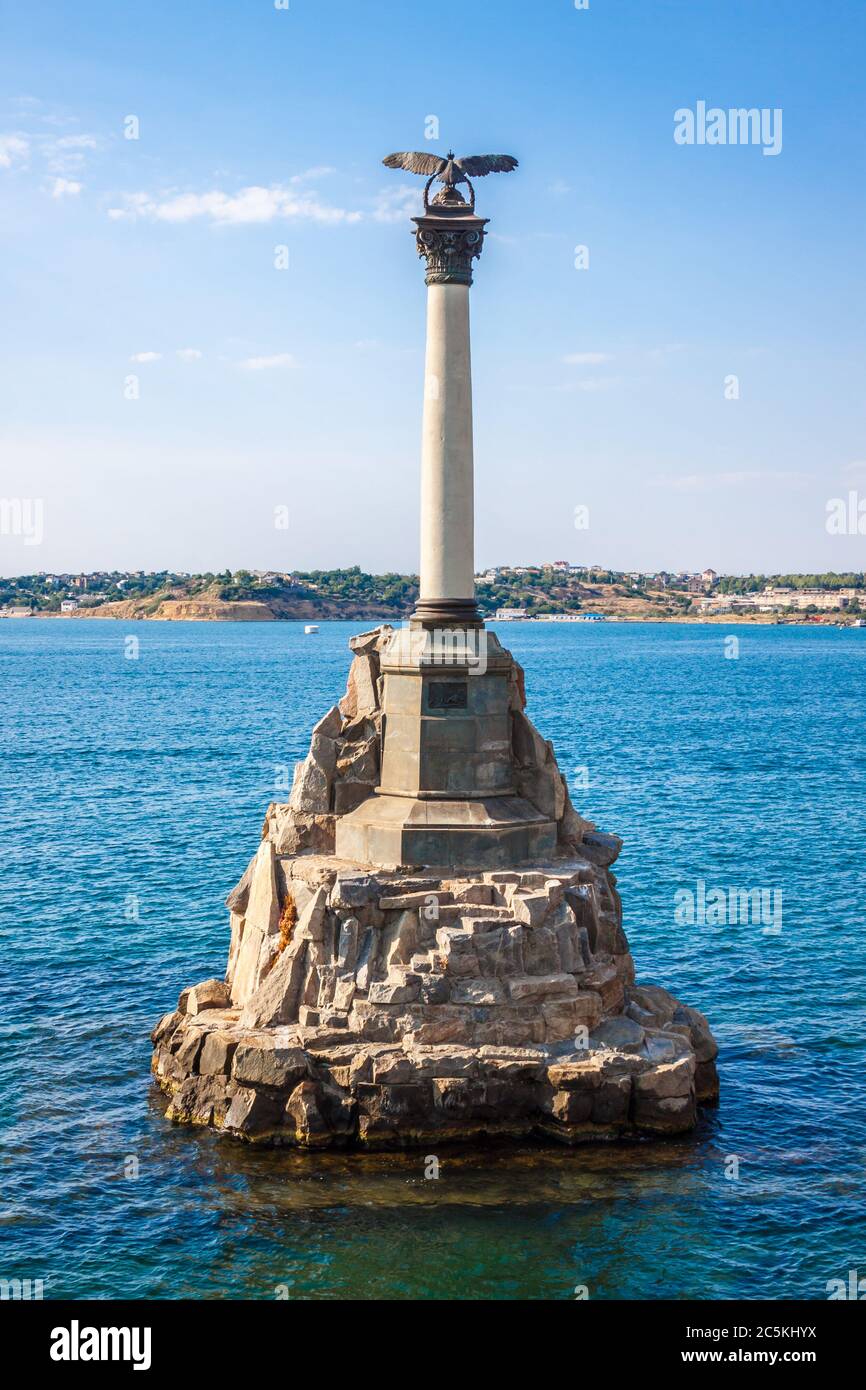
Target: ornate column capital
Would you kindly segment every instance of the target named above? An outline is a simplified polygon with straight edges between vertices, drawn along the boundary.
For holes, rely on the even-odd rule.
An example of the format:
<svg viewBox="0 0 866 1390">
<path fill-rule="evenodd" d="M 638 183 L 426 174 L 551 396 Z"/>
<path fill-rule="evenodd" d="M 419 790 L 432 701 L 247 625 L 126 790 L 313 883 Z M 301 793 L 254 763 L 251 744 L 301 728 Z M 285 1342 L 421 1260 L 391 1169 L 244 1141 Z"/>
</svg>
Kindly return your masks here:
<svg viewBox="0 0 866 1390">
<path fill-rule="evenodd" d="M 416 225 L 416 243 L 418 254 L 426 259 L 426 285 L 454 283 L 472 285 L 472 261 L 481 255 L 486 225 L 489 219 L 477 217 L 461 197 L 459 203 L 433 202 L 425 215 L 412 218 Z"/>
</svg>

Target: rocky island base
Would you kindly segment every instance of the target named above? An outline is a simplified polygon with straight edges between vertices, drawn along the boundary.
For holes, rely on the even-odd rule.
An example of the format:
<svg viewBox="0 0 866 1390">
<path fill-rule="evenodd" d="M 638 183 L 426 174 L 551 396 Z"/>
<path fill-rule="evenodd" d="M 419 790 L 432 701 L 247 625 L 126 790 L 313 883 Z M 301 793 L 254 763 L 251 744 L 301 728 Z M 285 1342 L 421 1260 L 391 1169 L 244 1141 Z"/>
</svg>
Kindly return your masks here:
<svg viewBox="0 0 866 1390">
<path fill-rule="evenodd" d="M 716 1045 L 705 1017 L 654 984 L 637 984 L 612 866 L 622 845 L 618 837 L 600 833 L 573 810 L 552 749 L 525 716 L 521 668 L 512 662 L 509 699 L 516 784 L 524 796 L 557 826 L 556 851 L 539 862 L 488 870 L 396 865 L 375 869 L 336 858 L 333 851 L 336 820 L 372 795 L 379 779 L 382 691 L 379 657 L 391 639 L 390 628 L 352 638 L 354 657 L 345 698 L 315 727 L 309 755 L 298 767 L 290 802 L 269 807 L 260 846 L 230 898 L 231 938 L 227 975 L 182 991 L 177 1009 L 162 1018 L 152 1033 L 154 1076 L 169 1099 L 167 1117 L 262 1144 L 378 1149 L 535 1134 L 569 1143 L 688 1132 L 695 1125 L 698 1105 L 717 1101 Z"/>
</svg>

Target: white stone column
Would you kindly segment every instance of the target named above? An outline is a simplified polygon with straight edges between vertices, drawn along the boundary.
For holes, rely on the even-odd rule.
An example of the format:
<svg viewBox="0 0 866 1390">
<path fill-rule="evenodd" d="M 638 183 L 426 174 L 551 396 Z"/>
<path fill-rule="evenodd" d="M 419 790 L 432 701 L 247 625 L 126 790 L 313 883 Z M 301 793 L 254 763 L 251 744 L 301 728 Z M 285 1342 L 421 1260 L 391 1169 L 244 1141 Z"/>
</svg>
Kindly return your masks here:
<svg viewBox="0 0 866 1390">
<path fill-rule="evenodd" d="M 428 288 L 424 403 L 422 432 L 420 602 L 442 600 L 474 600 L 474 508 L 472 405 L 468 283 L 431 283 Z"/>
</svg>

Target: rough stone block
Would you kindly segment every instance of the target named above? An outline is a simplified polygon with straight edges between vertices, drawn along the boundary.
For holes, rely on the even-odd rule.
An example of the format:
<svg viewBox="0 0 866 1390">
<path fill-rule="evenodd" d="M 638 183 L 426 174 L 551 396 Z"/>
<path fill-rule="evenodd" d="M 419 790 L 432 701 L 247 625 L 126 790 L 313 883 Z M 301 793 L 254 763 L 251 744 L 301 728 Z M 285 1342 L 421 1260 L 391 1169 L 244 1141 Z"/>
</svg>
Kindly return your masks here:
<svg viewBox="0 0 866 1390">
<path fill-rule="evenodd" d="M 523 951 L 526 974 L 546 975 L 565 973 L 561 959 L 556 932 L 549 926 L 539 926 L 526 929 L 523 936 Z"/>
<path fill-rule="evenodd" d="M 232 1060 L 237 1044 L 237 1038 L 228 1032 L 222 1031 L 208 1032 L 203 1042 L 198 1061 L 198 1071 L 200 1075 L 223 1074 L 227 1075 L 231 1072 Z"/>
<path fill-rule="evenodd" d="M 593 1094 L 592 1121 L 597 1124 L 625 1126 L 628 1122 L 632 1083 L 631 1075 L 603 1077 Z"/>
<path fill-rule="evenodd" d="M 511 900 L 510 909 L 515 919 L 532 927 L 540 927 L 547 915 L 551 906 L 547 892 L 542 892 L 515 893 Z"/>
<path fill-rule="evenodd" d="M 578 993 L 578 986 L 573 976 L 561 972 L 545 976 L 526 976 L 507 979 L 506 984 L 509 996 L 514 1003 L 541 1003 L 554 998 L 575 998 Z"/>
<path fill-rule="evenodd" d="M 224 1127 L 227 1131 L 251 1139 L 270 1135 L 282 1122 L 283 1103 L 267 1093 L 253 1088 L 238 1087 L 225 1114 Z"/>
<path fill-rule="evenodd" d="M 258 1085 L 279 1089 L 291 1089 L 309 1074 L 309 1060 L 302 1048 L 290 1046 L 283 1047 L 275 1045 L 273 1039 L 262 1038 L 238 1042 L 231 1064 L 231 1074 L 236 1081 L 245 1085 Z"/>
<path fill-rule="evenodd" d="M 456 1005 L 497 1006 L 505 1002 L 505 993 L 502 983 L 495 978 L 460 979 L 451 984 L 450 998 L 451 1003 Z"/>
</svg>

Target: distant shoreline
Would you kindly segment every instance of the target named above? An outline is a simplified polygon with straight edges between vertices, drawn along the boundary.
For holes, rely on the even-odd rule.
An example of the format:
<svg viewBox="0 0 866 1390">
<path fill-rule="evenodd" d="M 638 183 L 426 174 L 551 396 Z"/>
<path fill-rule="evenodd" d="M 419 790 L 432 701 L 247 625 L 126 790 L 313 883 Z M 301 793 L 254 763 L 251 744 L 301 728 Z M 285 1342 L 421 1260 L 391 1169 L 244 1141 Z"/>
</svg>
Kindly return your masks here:
<svg viewBox="0 0 866 1390">
<path fill-rule="evenodd" d="M 665 616 L 657 615 L 605 615 L 601 621 L 606 625 L 634 625 L 663 624 L 668 625 L 761 626 L 858 628 L 856 618 L 846 620 L 834 611 L 808 618 L 739 613 Z M 96 610 L 88 612 L 65 613 L 37 612 L 26 615 L 0 615 L 0 620 L 21 621 L 30 618 L 42 620 L 140 622 L 176 623 L 181 622 L 212 623 L 233 622 L 256 623 L 293 623 L 309 625 L 309 617 L 248 615 L 238 613 L 202 614 L 186 614 L 171 617 L 138 613 L 127 615 Z M 500 627 L 537 627 L 554 628 L 598 625 L 600 620 L 534 618 L 497 620 L 491 615 L 484 618 L 486 625 Z M 409 620 L 409 615 L 360 614 L 350 615 L 318 615 L 317 623 L 340 622 L 400 625 Z"/>
<path fill-rule="evenodd" d="M 362 624 L 403 623 L 413 611 L 420 591 L 417 575 L 367 574 L 356 565 L 344 569 L 304 573 L 242 570 L 194 575 L 170 572 L 93 572 L 89 574 L 40 574 L 0 580 L 0 616 L 45 616 L 156 621 L 348 621 Z M 654 575 L 556 563 L 539 567 L 497 568 L 475 576 L 477 600 L 490 621 L 605 621 L 817 624 L 849 624 L 866 610 L 866 572 L 725 576 L 708 569 L 698 574 L 659 572 Z"/>
</svg>

